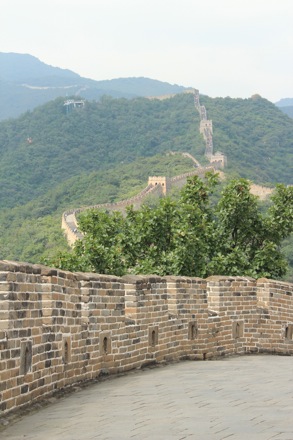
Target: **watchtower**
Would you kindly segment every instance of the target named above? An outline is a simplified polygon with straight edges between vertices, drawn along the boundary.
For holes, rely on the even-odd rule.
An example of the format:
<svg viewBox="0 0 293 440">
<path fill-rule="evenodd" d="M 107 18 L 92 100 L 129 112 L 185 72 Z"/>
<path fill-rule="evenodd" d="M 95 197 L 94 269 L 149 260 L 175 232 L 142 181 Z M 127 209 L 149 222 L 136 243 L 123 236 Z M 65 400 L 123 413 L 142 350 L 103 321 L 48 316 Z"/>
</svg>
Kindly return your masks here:
<svg viewBox="0 0 293 440">
<path fill-rule="evenodd" d="M 214 163 L 218 165 L 219 168 L 225 168 L 223 167 L 227 166 L 227 156 L 226 156 L 221 152 L 217 151 L 216 153 L 211 155 L 209 159 L 212 165 Z"/>
<path fill-rule="evenodd" d="M 162 192 L 165 196 L 167 194 L 168 188 L 168 181 L 167 177 L 163 176 L 150 176 L 148 179 L 148 185 L 151 185 L 155 186 L 160 185 L 162 188 Z"/>
</svg>

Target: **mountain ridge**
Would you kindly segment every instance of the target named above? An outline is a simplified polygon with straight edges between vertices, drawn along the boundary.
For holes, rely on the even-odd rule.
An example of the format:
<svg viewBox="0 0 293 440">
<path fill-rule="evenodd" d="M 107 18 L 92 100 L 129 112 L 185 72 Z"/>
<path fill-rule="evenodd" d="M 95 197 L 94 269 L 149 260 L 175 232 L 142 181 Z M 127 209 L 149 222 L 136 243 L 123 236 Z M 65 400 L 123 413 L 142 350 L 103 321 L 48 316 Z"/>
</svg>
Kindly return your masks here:
<svg viewBox="0 0 293 440">
<path fill-rule="evenodd" d="M 66 97 L 70 94 L 74 96 L 80 96 L 85 99 L 92 100 L 100 100 L 102 96 L 106 95 L 118 98 L 123 97 L 129 99 L 141 96 L 145 97 L 170 95 L 180 93 L 189 88 L 179 85 L 143 77 L 133 77 L 98 80 L 83 77 L 71 70 L 49 65 L 41 61 L 33 55 L 10 52 L 6 53 L 0 51 L 0 97 L 2 105 L 0 109 L 0 120 L 17 117 L 24 113 L 33 109 L 60 96 Z M 293 115 L 293 98 L 283 98 L 274 104 L 292 119 Z"/>
<path fill-rule="evenodd" d="M 42 62 L 35 56 L 28 54 L 19 54 L 11 52 L 9 53 L 0 52 L 0 79 L 10 82 L 18 82 L 34 80 L 36 78 L 44 78 L 47 76 L 52 76 L 76 79 L 81 77 L 76 73 L 68 69 L 64 69 L 46 64 Z"/>
<path fill-rule="evenodd" d="M 27 54 L 5 53 L 0 53 L 0 97 L 2 105 L 0 111 L 0 120 L 16 117 L 27 111 L 31 111 L 38 106 L 50 101 L 60 96 L 65 97 L 69 95 L 78 96 L 90 100 L 99 100 L 104 95 L 111 96 L 117 98 L 123 97 L 129 99 L 140 96 L 152 96 L 179 93 L 186 89 L 185 87 L 143 77 L 118 78 L 116 79 L 96 81 L 89 78 L 83 78 L 78 74 L 70 70 L 48 65 L 44 63 L 34 56 Z"/>
</svg>

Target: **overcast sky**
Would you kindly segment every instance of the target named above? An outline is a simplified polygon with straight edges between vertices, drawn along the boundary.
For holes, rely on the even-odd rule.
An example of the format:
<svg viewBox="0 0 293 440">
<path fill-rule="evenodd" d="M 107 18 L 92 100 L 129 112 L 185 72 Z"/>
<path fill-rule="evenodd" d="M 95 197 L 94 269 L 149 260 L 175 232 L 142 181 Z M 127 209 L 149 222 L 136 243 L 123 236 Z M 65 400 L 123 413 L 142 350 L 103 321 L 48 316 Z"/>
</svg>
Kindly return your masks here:
<svg viewBox="0 0 293 440">
<path fill-rule="evenodd" d="M 185 86 L 191 86 L 212 97 L 226 96 L 247 98 L 256 93 L 274 102 L 284 97 L 293 97 L 293 0 L 2 0 L 0 12 L 0 52 L 28 53 L 51 65 L 69 69 L 85 77 L 99 80 L 123 77 L 143 76 Z"/>
</svg>

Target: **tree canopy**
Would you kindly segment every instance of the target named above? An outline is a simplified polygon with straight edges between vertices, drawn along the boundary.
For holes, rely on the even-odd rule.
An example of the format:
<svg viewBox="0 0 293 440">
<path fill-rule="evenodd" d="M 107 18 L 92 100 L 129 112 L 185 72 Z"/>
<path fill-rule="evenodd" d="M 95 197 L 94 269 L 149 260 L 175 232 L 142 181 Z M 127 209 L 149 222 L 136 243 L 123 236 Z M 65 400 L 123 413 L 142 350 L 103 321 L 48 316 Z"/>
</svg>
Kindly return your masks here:
<svg viewBox="0 0 293 440">
<path fill-rule="evenodd" d="M 124 217 L 118 212 L 110 213 L 94 210 L 87 211 L 80 217 L 79 226 L 85 237 L 77 242 L 72 252 L 60 253 L 48 263 L 57 267 L 74 271 L 92 271 L 100 273 L 122 275 L 127 273 L 138 274 L 179 275 L 205 277 L 215 274 L 278 278 L 286 274 L 287 262 L 280 250 L 281 242 L 293 232 L 293 187 L 287 187 L 282 184 L 276 186 L 271 204 L 266 212 L 262 212 L 258 203 L 258 198 L 250 193 L 250 182 L 242 178 L 231 180 L 223 190 L 219 202 L 214 204 L 212 195 L 218 182 L 217 175 L 207 173 L 206 178 L 202 180 L 197 176 L 190 177 L 178 200 L 163 198 L 155 208 L 144 206 L 136 211 L 130 207 Z"/>
</svg>

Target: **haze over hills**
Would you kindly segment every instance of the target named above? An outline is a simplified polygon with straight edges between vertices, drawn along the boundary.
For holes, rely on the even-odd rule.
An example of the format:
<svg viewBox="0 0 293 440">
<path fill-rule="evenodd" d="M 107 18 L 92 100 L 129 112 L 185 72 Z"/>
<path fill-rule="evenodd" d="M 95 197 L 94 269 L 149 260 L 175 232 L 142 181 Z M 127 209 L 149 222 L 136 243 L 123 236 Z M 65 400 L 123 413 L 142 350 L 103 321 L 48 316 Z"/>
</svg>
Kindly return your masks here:
<svg viewBox="0 0 293 440">
<path fill-rule="evenodd" d="M 72 71 L 50 66 L 42 62 L 35 57 L 27 54 L 4 53 L 0 53 L 0 97 L 1 101 L 0 116 L 0 120 L 6 119 L 10 117 L 16 117 L 23 113 L 60 96 L 78 96 L 90 100 L 98 100 L 104 95 L 115 97 L 133 98 L 139 96 L 154 96 L 179 93 L 185 89 L 184 87 L 146 78 L 124 78 L 100 81 L 84 78 Z"/>
<path fill-rule="evenodd" d="M 76 80 L 80 79 L 79 75 L 69 70 L 50 66 L 42 62 L 37 58 L 28 54 L 6 53 L 0 53 L 0 79 L 3 80 L 20 83 L 25 82 L 29 82 L 37 80 L 37 79 L 46 81 L 46 78 L 55 77 L 57 82 L 61 78 Z"/>
<path fill-rule="evenodd" d="M 293 98 L 284 98 L 275 103 L 276 107 L 277 106 L 285 113 L 290 117 L 293 118 Z"/>
<path fill-rule="evenodd" d="M 282 107 L 293 106 L 293 98 L 284 98 L 275 103 L 278 107 Z"/>
<path fill-rule="evenodd" d="M 1 101 L 0 114 L 0 120 L 18 116 L 27 111 L 61 96 L 78 96 L 90 100 L 99 100 L 104 94 L 117 98 L 122 97 L 130 99 L 140 96 L 144 97 L 166 95 L 180 93 L 186 89 L 185 87 L 143 77 L 122 78 L 97 81 L 82 77 L 78 74 L 70 70 L 51 66 L 44 63 L 37 58 L 29 54 L 5 53 L 0 53 L 0 97 Z M 275 103 L 285 113 L 293 118 L 293 98 L 285 98 Z"/>
</svg>

